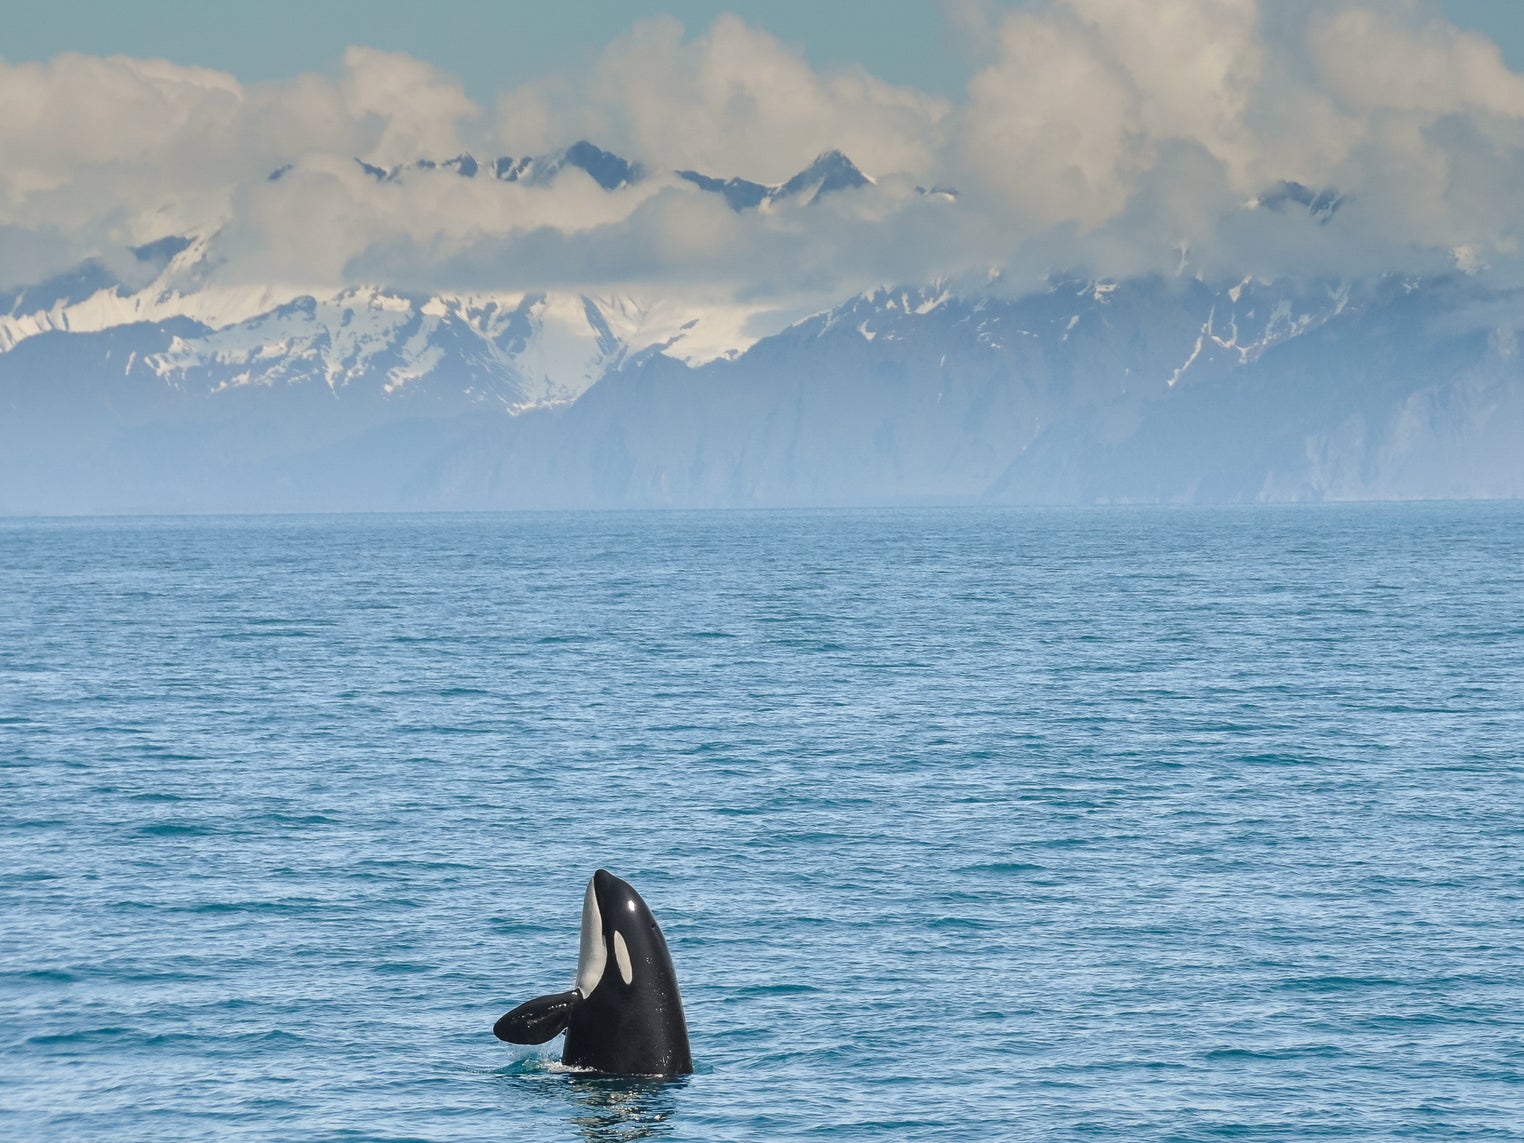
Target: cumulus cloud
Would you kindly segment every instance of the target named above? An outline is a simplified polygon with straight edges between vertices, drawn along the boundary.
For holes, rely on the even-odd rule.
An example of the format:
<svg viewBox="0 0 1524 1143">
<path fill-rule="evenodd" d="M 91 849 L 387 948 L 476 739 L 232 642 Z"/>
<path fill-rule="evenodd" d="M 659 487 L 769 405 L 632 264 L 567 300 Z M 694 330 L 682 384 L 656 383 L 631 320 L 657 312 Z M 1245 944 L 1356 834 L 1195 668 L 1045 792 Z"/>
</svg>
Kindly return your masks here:
<svg viewBox="0 0 1524 1143">
<path fill-rule="evenodd" d="M 956 236 L 962 219 L 940 202 L 873 189 L 819 201 L 786 203 L 769 212 L 733 212 L 719 195 L 703 193 L 677 180 L 662 180 L 632 202 L 630 212 L 587 225 L 518 227 L 491 234 L 450 235 L 440 232 L 421 238 L 399 229 L 389 239 L 373 244 L 348 267 L 361 280 L 393 281 L 410 277 L 426 290 L 560 290 L 650 292 L 693 298 L 717 296 L 760 304 L 788 304 L 805 297 L 823 303 L 839 297 L 845 281 L 853 290 L 877 282 L 948 276 L 963 268 L 964 255 L 950 255 L 973 244 Z M 537 192 L 556 196 L 560 187 Z"/>
<path fill-rule="evenodd" d="M 66 54 L 46 64 L 0 65 L 0 156 L 0 224 L 56 228 L 120 243 L 149 240 L 179 228 L 206 230 L 226 220 L 239 191 L 265 180 L 272 170 L 310 155 L 415 157 L 419 148 L 459 145 L 460 124 L 479 114 L 454 80 L 409 57 L 351 47 L 338 80 L 306 75 L 287 82 L 245 87 L 225 73 L 153 60 Z"/>
<path fill-rule="evenodd" d="M 246 282 L 274 279 L 319 289 L 358 282 L 381 282 L 407 289 L 456 289 L 439 273 L 438 264 L 461 251 L 490 246 L 495 239 L 546 229 L 567 235 L 626 222 L 645 200 L 661 192 L 665 183 L 654 179 L 612 195 L 581 170 L 569 167 L 547 184 L 504 183 L 487 176 L 463 179 L 452 172 L 410 171 L 394 181 L 377 181 L 349 156 L 323 154 L 306 157 L 277 181 L 262 180 L 239 190 L 231 220 L 219 231 L 218 246 L 226 261 L 222 275 Z M 410 256 L 383 264 L 373 251 L 405 249 Z M 526 288 L 507 284 L 515 276 L 506 265 L 499 273 L 504 289 Z"/>
<path fill-rule="evenodd" d="M 1446 25 L 1430 6 L 1413 3 L 1317 5 L 1246 0 L 1164 0 L 1145 6 L 1118 0 L 1069 0 L 1011 15 L 999 24 L 993 58 L 975 75 L 954 127 L 950 160 L 991 213 L 1003 213 L 1018 242 L 1056 229 L 1073 235 L 1073 264 L 1114 272 L 1167 263 L 1172 247 L 1190 251 L 1193 267 L 1215 273 L 1349 273 L 1435 265 L 1435 254 L 1484 251 L 1499 257 L 1516 249 L 1519 216 L 1504 187 L 1524 172 L 1524 79 L 1506 69 L 1494 44 Z M 1319 226 L 1293 214 L 1246 214 L 1242 207 L 1286 180 L 1343 194 L 1345 209 Z"/>
<path fill-rule="evenodd" d="M 354 46 L 346 50 L 341 93 L 348 115 L 376 132 L 368 157 L 384 163 L 396 163 L 428 154 L 455 154 L 462 148 L 462 124 L 481 114 L 475 104 L 467 98 L 459 81 L 437 71 L 430 65 L 401 54 Z"/>
<path fill-rule="evenodd" d="M 66 55 L 44 65 L 0 65 L 0 253 L 9 279 L 171 233 L 216 234 L 204 272 L 230 282 L 284 282 L 307 290 L 373 282 L 420 290 L 573 288 L 757 299 L 784 309 L 882 283 L 1001 269 L 1009 282 L 1057 271 L 1113 276 L 1145 272 L 1267 277 L 1517 265 L 1521 218 L 1515 189 L 1524 175 L 1524 77 L 1509 71 L 1494 44 L 1447 24 L 1427 0 L 1044 0 L 1013 10 L 968 0 L 957 10 L 978 38 L 965 97 L 952 101 L 881 81 L 859 68 L 814 70 L 796 49 L 729 15 L 692 34 L 670 18 L 638 23 L 587 67 L 503 93 L 490 109 L 476 107 L 453 77 L 409 56 L 351 47 L 336 74 L 246 86 L 221 73 L 157 61 Z M 546 154 L 583 137 L 644 164 L 650 177 L 610 193 L 574 167 L 535 185 L 414 170 L 384 182 L 365 174 L 356 158 L 389 170 L 421 158 Z M 673 175 L 680 168 L 777 184 L 827 149 L 840 148 L 877 179 L 877 186 L 740 214 Z M 1290 183 L 1343 196 L 1331 214 L 1276 192 Z M 915 193 L 913 184 L 958 186 L 956 203 Z"/>
<path fill-rule="evenodd" d="M 568 136 L 590 138 L 670 168 L 691 168 L 767 182 L 784 180 L 824 150 L 840 148 L 867 168 L 880 172 L 921 171 L 930 168 L 939 140 L 938 125 L 951 110 L 946 100 L 880 81 L 859 67 L 816 73 L 798 51 L 733 16 L 723 16 L 697 38 L 685 39 L 683 25 L 668 17 L 645 21 L 608 47 L 588 72 L 544 80 L 502 95 L 498 110 L 500 143 L 511 152 L 533 152 L 564 144 Z"/>
<path fill-rule="evenodd" d="M 0 292 L 45 281 L 69 269 L 93 253 L 93 249 L 78 238 L 51 227 L 28 227 L 0 224 Z M 8 301 L 0 295 L 0 308 L 8 308 Z"/>
</svg>

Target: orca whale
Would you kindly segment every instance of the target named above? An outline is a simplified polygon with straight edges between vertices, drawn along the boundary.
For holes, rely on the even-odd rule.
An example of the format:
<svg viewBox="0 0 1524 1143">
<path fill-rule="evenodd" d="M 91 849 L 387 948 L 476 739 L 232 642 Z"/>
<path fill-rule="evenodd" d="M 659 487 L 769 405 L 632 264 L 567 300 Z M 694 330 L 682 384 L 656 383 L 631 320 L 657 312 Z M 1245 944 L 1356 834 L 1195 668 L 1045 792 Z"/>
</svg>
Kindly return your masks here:
<svg viewBox="0 0 1524 1143">
<path fill-rule="evenodd" d="M 562 1060 L 567 1065 L 613 1075 L 648 1076 L 683 1076 L 693 1071 L 685 1020 L 671 957 L 659 926 L 643 899 L 628 883 L 600 868 L 589 882 L 584 899 L 577 978 L 573 990 L 527 1001 L 498 1019 L 493 1030 L 498 1039 L 515 1044 L 540 1044 L 566 1031 Z"/>
</svg>

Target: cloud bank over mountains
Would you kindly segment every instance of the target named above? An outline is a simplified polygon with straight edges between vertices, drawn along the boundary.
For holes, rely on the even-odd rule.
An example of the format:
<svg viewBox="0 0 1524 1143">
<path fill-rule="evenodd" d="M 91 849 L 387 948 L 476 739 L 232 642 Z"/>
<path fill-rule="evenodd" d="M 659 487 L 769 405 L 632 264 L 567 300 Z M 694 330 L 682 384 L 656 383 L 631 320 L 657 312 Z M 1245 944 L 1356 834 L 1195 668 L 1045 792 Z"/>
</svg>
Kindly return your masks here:
<svg viewBox="0 0 1524 1143">
<path fill-rule="evenodd" d="M 1518 246 L 1524 86 L 1490 43 L 1444 24 L 1428 0 L 1332 3 L 1307 0 L 1038 0 L 1013 8 L 969 0 L 951 8 L 972 52 L 966 95 L 951 101 L 852 70 L 816 70 L 793 48 L 733 17 L 691 35 L 670 19 L 640 23 L 581 67 L 474 103 L 454 78 L 410 57 L 350 47 L 337 74 L 248 86 L 213 71 L 117 57 L 0 68 L 0 497 L 3 512 L 355 510 L 958 503 L 1212 502 L 1524 495 L 1523 263 Z"/>
<path fill-rule="evenodd" d="M 801 309 L 880 283 L 998 272 L 1019 288 L 1050 272 L 1120 277 L 1155 272 L 1213 279 L 1455 269 L 1517 278 L 1524 166 L 1524 77 L 1508 71 L 1493 43 L 1445 24 L 1431 5 L 1411 0 L 1317 4 L 1300 0 L 1053 0 L 1014 10 L 967 4 L 953 9 L 981 54 L 961 102 L 882 82 L 860 69 L 814 71 L 795 49 L 730 16 L 693 35 L 669 18 L 638 24 L 585 68 L 502 93 L 494 108 L 473 104 L 455 79 L 416 59 L 354 46 L 337 74 L 247 86 L 222 73 L 151 60 L 66 55 L 46 64 L 0 65 L 0 289 L 94 257 L 123 262 L 122 250 L 172 235 L 214 236 L 206 273 L 229 288 L 257 282 L 293 296 L 379 281 L 418 291 L 554 288 L 684 295 Z M 540 155 L 583 138 L 642 164 L 648 176 L 612 193 L 570 164 L 549 181 L 452 178 L 406 167 L 422 159 Z M 773 185 L 837 147 L 876 181 L 817 203 L 740 212 L 675 174 L 679 169 Z M 1282 209 L 1286 186 L 1339 196 L 1336 212 Z M 355 160 L 404 173 L 380 185 Z M 934 185 L 958 188 L 957 200 L 917 192 Z"/>
</svg>

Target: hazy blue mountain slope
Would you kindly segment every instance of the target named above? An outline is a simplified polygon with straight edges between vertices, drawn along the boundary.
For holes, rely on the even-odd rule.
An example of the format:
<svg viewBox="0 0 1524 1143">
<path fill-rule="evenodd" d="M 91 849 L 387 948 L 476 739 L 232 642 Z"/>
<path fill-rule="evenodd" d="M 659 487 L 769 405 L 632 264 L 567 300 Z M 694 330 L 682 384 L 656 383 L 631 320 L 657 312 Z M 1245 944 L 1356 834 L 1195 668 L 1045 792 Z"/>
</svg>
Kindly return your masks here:
<svg viewBox="0 0 1524 1143">
<path fill-rule="evenodd" d="M 187 322 L 119 327 L 93 334 L 40 334 L 0 357 L 0 513 L 385 508 L 395 506 L 421 443 L 439 434 L 435 422 L 449 422 L 478 407 L 468 393 L 422 386 L 403 395 L 388 395 L 378 386 L 335 391 L 304 376 L 292 383 L 214 389 L 167 383 L 143 362 L 194 331 Z M 374 435 L 375 448 L 354 447 Z"/>
<path fill-rule="evenodd" d="M 568 411 L 519 426 L 493 498 L 502 503 L 737 505 L 909 502 L 926 500 L 1015 502 L 1228 501 L 1524 493 L 1520 448 L 1521 377 L 1517 358 L 1495 331 L 1454 323 L 1470 301 L 1467 284 L 1442 282 L 1418 292 L 1390 282 L 1359 296 L 1321 286 L 1295 301 L 1268 289 L 1214 293 L 1198 283 L 1140 282 L 1104 291 L 1066 286 L 1022 300 L 945 301 L 923 313 L 927 295 L 880 293 L 760 343 L 740 359 L 688 369 L 658 357 L 608 377 Z"/>
<path fill-rule="evenodd" d="M 377 336 L 337 348 L 334 332 L 355 329 L 309 298 L 220 333 L 185 320 L 33 335 L 0 357 L 0 512 L 797 505 L 945 502 L 1231 502 L 1294 499 L 1524 495 L 1524 379 L 1514 330 L 1524 317 L 1518 298 L 1457 279 L 1211 288 L 1199 281 L 1150 279 L 1110 284 L 1063 282 L 1026 297 L 958 293 L 939 287 L 874 291 L 760 341 L 740 355 L 691 366 L 654 348 L 631 355 L 590 300 L 560 302 L 561 328 L 578 327 L 575 339 L 555 343 L 552 314 L 530 298 L 499 314 L 391 301 L 371 315 Z M 521 403 L 524 363 L 540 359 L 565 345 L 593 380 L 573 401 Z"/>
</svg>

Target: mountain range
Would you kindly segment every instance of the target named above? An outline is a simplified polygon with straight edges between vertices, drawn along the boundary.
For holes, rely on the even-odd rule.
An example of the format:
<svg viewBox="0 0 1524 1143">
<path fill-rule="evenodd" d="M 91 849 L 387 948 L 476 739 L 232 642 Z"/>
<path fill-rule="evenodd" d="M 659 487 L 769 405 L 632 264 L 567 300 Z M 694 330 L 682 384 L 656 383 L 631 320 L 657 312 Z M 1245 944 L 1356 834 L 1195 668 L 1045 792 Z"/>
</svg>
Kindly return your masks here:
<svg viewBox="0 0 1524 1143">
<path fill-rule="evenodd" d="M 273 284 L 226 286 L 215 274 L 215 233 L 174 234 L 0 295 L 0 513 L 529 508 L 967 503 L 1226 502 L 1524 496 L 1524 376 L 1517 347 L 1524 297 L 1463 274 L 1335 280 L 1211 282 L 1183 276 L 1097 281 L 1056 274 L 1036 289 L 1013 290 L 999 278 L 886 285 L 759 336 L 753 314 L 727 304 L 546 291 L 421 295 L 378 283 L 295 297 Z M 432 177 L 546 184 L 575 167 L 612 195 L 654 176 L 641 165 L 582 141 L 550 156 L 430 159 L 390 168 L 355 160 L 376 183 Z M 833 150 L 776 186 L 685 169 L 669 177 L 740 212 L 802 208 L 873 185 L 848 157 Z M 1329 225 L 1344 198 L 1288 181 L 1266 189 L 1252 208 L 1306 214 L 1310 225 Z M 921 191 L 956 204 L 955 190 Z"/>
</svg>

